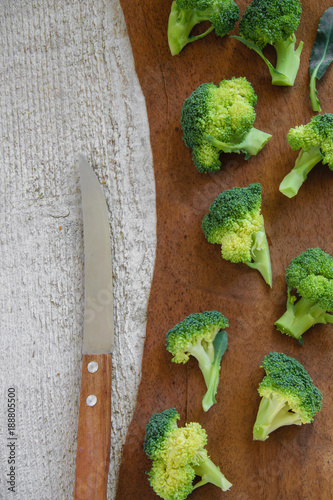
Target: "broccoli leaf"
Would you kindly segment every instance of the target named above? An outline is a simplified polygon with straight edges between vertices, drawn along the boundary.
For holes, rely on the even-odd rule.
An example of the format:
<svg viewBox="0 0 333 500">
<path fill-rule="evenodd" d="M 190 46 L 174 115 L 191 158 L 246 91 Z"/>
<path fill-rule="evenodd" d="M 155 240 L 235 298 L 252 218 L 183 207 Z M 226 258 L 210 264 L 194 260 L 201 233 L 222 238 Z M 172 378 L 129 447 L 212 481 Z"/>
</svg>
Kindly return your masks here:
<svg viewBox="0 0 333 500">
<path fill-rule="evenodd" d="M 311 53 L 309 66 L 310 80 L 310 98 L 313 111 L 319 112 L 321 111 L 320 102 L 317 96 L 318 92 L 316 89 L 316 80 L 319 80 L 323 76 L 333 59 L 333 7 L 331 7 L 325 11 L 319 22 L 316 38 Z"/>
<path fill-rule="evenodd" d="M 209 382 L 205 396 L 204 395 L 202 403 L 203 405 L 204 411 L 208 411 L 208 410 L 216 401 L 215 397 L 217 389 L 219 382 L 219 377 L 222 357 L 227 349 L 228 339 L 226 331 L 222 330 L 216 336 L 213 343 L 214 349 L 214 360 L 211 367 Z"/>
<path fill-rule="evenodd" d="M 213 343 L 214 349 L 214 361 L 212 366 L 216 369 L 216 368 L 220 367 L 222 357 L 226 351 L 227 349 L 228 341 L 227 332 L 223 330 L 216 335 L 216 336 Z"/>
</svg>

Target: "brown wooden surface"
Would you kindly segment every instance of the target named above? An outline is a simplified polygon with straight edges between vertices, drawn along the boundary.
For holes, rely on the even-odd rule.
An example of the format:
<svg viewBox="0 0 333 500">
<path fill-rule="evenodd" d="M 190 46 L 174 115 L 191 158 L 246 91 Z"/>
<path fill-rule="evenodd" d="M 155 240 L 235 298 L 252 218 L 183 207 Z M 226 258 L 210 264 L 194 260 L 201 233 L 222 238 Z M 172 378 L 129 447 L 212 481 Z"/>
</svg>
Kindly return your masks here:
<svg viewBox="0 0 333 500">
<path fill-rule="evenodd" d="M 146 99 L 155 172 L 157 208 L 157 256 L 148 310 L 147 332 L 143 358 L 142 375 L 135 413 L 126 439 L 121 467 L 117 499 L 156 499 L 145 475 L 151 465 L 142 448 L 146 424 L 152 414 L 174 406 L 181 415 L 181 422 L 198 421 L 206 428 L 209 438 L 207 449 L 233 486 L 227 494 L 208 484 L 192 493 L 192 499 L 219 499 L 226 495 L 230 500 L 271 499 L 333 499 L 332 452 L 333 404 L 331 392 L 333 340 L 332 325 L 318 325 L 304 336 L 305 346 L 277 332 L 273 323 L 285 311 L 286 295 L 284 271 L 291 259 L 307 248 L 318 246 L 333 254 L 332 229 L 332 197 L 333 177 L 327 166 L 317 165 L 296 197 L 290 200 L 278 192 L 278 187 L 285 174 L 290 171 L 297 155 L 287 144 L 286 135 L 290 127 L 309 121 L 312 115 L 308 89 L 308 62 L 319 19 L 331 2 L 303 0 L 303 14 L 296 38 L 305 42 L 298 76 L 294 88 L 272 87 L 267 69 L 259 56 L 232 38 L 219 38 L 212 34 L 186 47 L 179 56 L 171 57 L 166 34 L 170 3 L 153 0 L 121 0 L 130 37 L 138 76 Z M 272 134 L 272 138 L 261 154 L 246 161 L 242 155 L 222 155 L 223 167 L 219 173 L 206 175 L 198 173 L 192 162 L 191 153 L 184 145 L 179 120 L 183 101 L 200 83 L 228 79 L 234 76 L 247 76 L 258 96 L 256 127 Z M 207 243 L 201 229 L 201 221 L 210 204 L 221 191 L 237 186 L 245 186 L 252 182 L 260 182 L 263 188 L 262 210 L 271 251 L 274 287 L 270 290 L 257 272 L 244 265 L 222 261 L 219 246 Z M 263 357 L 271 351 L 280 351 L 297 358 L 307 369 L 324 396 L 323 408 L 312 425 L 286 427 L 273 433 L 266 442 L 252 442 L 252 429 L 259 403 L 257 387 L 264 374 L 260 367 Z M 229 348 L 223 359 L 216 404 L 206 413 L 200 408 L 205 385 L 195 359 L 182 366 L 174 364 L 164 346 L 166 332 L 188 314 L 209 309 L 219 309 L 229 320 Z M 318 85 L 323 112 L 333 112 L 332 91 L 333 75 L 331 67 Z M 250 2 L 239 0 L 241 15 Z M 232 34 L 238 34 L 237 24 Z"/>
<path fill-rule="evenodd" d="M 112 360 L 110 354 L 84 354 L 82 362 L 82 371 L 79 414 L 77 451 L 74 500 L 105 500 L 107 496 L 107 483 L 110 459 L 111 408 L 111 376 Z M 90 373 L 87 369 L 87 364 L 92 361 L 98 362 L 98 370 L 94 373 Z M 91 407 L 86 404 L 86 397 L 94 394 L 97 398 L 97 404 Z"/>
</svg>

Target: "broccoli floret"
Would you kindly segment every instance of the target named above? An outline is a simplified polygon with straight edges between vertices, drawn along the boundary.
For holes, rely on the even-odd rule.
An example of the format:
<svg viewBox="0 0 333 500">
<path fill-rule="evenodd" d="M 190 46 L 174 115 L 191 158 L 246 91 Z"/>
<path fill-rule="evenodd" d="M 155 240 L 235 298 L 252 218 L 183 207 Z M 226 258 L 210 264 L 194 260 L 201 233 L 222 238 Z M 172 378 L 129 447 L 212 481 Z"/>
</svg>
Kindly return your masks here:
<svg viewBox="0 0 333 500">
<path fill-rule="evenodd" d="M 239 16 L 239 8 L 233 0 L 174 0 L 171 6 L 168 25 L 168 40 L 170 51 L 173 56 L 179 54 L 182 49 L 189 43 L 195 41 L 204 37 L 215 29 L 216 35 L 223 37 L 231 32 Z M 204 21 L 208 21 L 211 23 L 207 30 L 196 36 L 190 36 L 192 30 L 195 26 Z"/>
<path fill-rule="evenodd" d="M 204 312 L 191 314 L 179 323 L 168 332 L 166 338 L 166 348 L 173 356 L 172 361 L 176 363 L 186 363 L 191 355 L 197 359 L 207 387 L 207 391 L 203 398 L 202 403 L 204 411 L 207 411 L 216 401 L 215 397 L 219 382 L 221 360 L 223 355 L 227 348 L 227 334 L 223 329 L 229 326 L 228 321 L 220 312 L 214 311 L 208 311 Z"/>
<path fill-rule="evenodd" d="M 173 431 L 178 428 L 177 420 L 179 419 L 179 413 L 174 409 L 168 409 L 161 413 L 157 413 L 152 416 L 146 428 L 146 432 L 144 444 L 144 450 L 148 457 L 152 460 L 158 459 L 163 451 L 164 447 L 165 436 L 172 434 Z"/>
<path fill-rule="evenodd" d="M 299 154 L 294 167 L 285 177 L 281 183 L 279 188 L 280 192 L 290 198 L 296 195 L 303 183 L 306 179 L 308 174 L 314 166 L 320 162 L 327 164 L 330 170 L 333 170 L 333 114 L 327 113 L 325 114 L 313 116 L 309 123 L 291 128 L 287 136 L 289 144 L 293 150 L 300 150 Z"/>
<path fill-rule="evenodd" d="M 226 152 L 245 153 L 245 159 L 257 154 L 272 136 L 253 127 L 256 116 L 254 108 L 257 101 L 257 97 L 251 85 L 245 77 L 234 78 L 221 81 L 218 86 L 212 83 L 201 84 L 184 102 L 181 114 L 181 122 L 185 145 L 193 150 L 193 161 L 199 172 L 215 172 L 220 170 L 221 164 L 219 157 L 221 151 Z"/>
<path fill-rule="evenodd" d="M 319 248 L 310 248 L 292 260 L 286 270 L 286 281 L 288 289 L 287 307 L 285 312 L 275 324 L 276 328 L 281 332 L 297 339 L 303 344 L 302 335 L 312 326 L 319 323 L 333 323 L 333 301 L 333 259 L 330 255 Z"/>
<path fill-rule="evenodd" d="M 282 353 L 273 352 L 266 356 L 263 361 L 262 366 L 265 370 L 266 374 L 259 386 L 258 390 L 259 394 L 262 398 L 259 407 L 255 424 L 253 430 L 253 439 L 262 441 L 266 440 L 271 432 L 283 426 L 292 425 L 300 425 L 312 422 L 316 413 L 320 411 L 322 404 L 322 394 L 319 389 L 315 387 L 310 376 L 302 365 L 292 357 L 289 357 Z"/>
<path fill-rule="evenodd" d="M 296 78 L 300 63 L 300 56 L 303 46 L 303 42 L 300 42 L 296 50 L 296 38 L 294 33 L 298 27 L 300 20 L 302 10 L 300 0 L 253 0 L 246 10 L 239 24 L 239 30 L 240 36 L 234 37 L 259 54 L 267 65 L 272 78 L 272 84 L 282 86 L 293 86 Z M 275 49 L 277 57 L 275 67 L 264 55 L 262 51 L 267 44 L 272 45 Z"/>
<path fill-rule="evenodd" d="M 272 287 L 272 275 L 269 249 L 264 226 L 264 221 L 261 211 L 261 194 L 262 188 L 260 184 L 256 183 L 243 188 L 236 187 L 221 193 L 214 201 L 211 205 L 208 212 L 203 219 L 202 224 L 202 229 L 207 239 L 211 243 L 216 243 L 222 245 L 222 257 L 234 263 L 244 263 L 260 272 L 266 282 Z"/>
<path fill-rule="evenodd" d="M 146 426 L 146 433 L 144 443 L 144 450 L 148 457 L 154 461 L 151 470 L 148 474 L 150 484 L 157 495 L 166 500 L 184 500 L 195 489 L 207 483 L 211 483 L 226 491 L 232 486 L 219 469 L 210 459 L 205 448 L 207 441 L 206 431 L 196 422 L 192 422 L 182 427 L 176 426 L 179 415 L 175 409 L 169 409 L 159 413 L 153 414 Z M 192 485 L 196 476 L 200 476 L 201 480 Z"/>
</svg>

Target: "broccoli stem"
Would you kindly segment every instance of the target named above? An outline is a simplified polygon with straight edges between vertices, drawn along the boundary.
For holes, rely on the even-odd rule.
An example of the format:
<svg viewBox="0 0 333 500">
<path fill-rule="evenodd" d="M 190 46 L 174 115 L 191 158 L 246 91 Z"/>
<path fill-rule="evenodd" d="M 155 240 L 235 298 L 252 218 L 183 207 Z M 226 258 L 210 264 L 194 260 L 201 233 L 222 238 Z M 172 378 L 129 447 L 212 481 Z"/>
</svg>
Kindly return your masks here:
<svg viewBox="0 0 333 500">
<path fill-rule="evenodd" d="M 272 288 L 272 275 L 271 262 L 269 248 L 265 231 L 264 225 L 260 230 L 252 235 L 253 245 L 251 251 L 253 262 L 245 263 L 250 267 L 259 271 L 262 276 L 267 284 Z"/>
<path fill-rule="evenodd" d="M 193 465 L 193 468 L 197 476 L 200 476 L 202 479 L 194 485 L 193 490 L 208 483 L 211 483 L 222 489 L 223 491 L 227 491 L 232 485 L 225 477 L 217 466 L 207 457 L 207 458 L 198 465 Z"/>
<path fill-rule="evenodd" d="M 264 56 L 262 49 L 252 42 L 240 36 L 232 36 L 236 39 L 257 53 L 261 57 L 268 67 L 272 80 L 272 85 L 287 86 L 293 86 L 300 64 L 300 56 L 303 46 L 303 42 L 300 42 L 298 47 L 295 51 L 296 38 L 294 34 L 285 41 L 277 42 L 273 45 L 276 51 L 277 55 L 276 67 L 274 67 L 270 61 Z"/>
<path fill-rule="evenodd" d="M 202 372 L 207 388 L 209 387 L 211 373 L 212 361 L 211 357 L 205 349 L 200 341 L 189 349 L 188 352 L 198 360 L 199 367 Z"/>
<path fill-rule="evenodd" d="M 280 427 L 290 425 L 301 425 L 301 421 L 299 415 L 291 411 L 286 401 L 282 401 L 275 398 L 276 397 L 272 394 L 268 397 L 262 397 L 259 407 L 257 417 L 253 429 L 253 440 L 265 441 L 269 436 L 269 434 Z"/>
<path fill-rule="evenodd" d="M 227 333 L 222 330 L 216 334 L 214 341 L 205 345 L 205 342 L 199 342 L 191 347 L 188 352 L 197 359 L 201 372 L 202 372 L 207 389 L 207 391 L 202 400 L 202 404 L 204 411 L 207 411 L 216 401 L 215 397 L 219 381 L 221 359 L 227 348 Z"/>
<path fill-rule="evenodd" d="M 315 324 L 321 323 L 325 324 L 328 322 L 333 323 L 333 316 L 321 308 L 318 304 L 314 304 L 302 297 L 295 303 L 292 303 L 290 296 L 288 296 L 286 312 L 275 322 L 275 326 L 280 332 L 290 336 L 298 340 L 303 344 L 302 335 L 304 333 Z"/>
<path fill-rule="evenodd" d="M 173 56 L 179 54 L 184 47 L 189 43 L 202 38 L 209 34 L 215 28 L 212 24 L 206 31 L 199 35 L 195 36 L 190 36 L 192 29 L 198 24 L 203 21 L 209 20 L 212 13 L 213 12 L 209 9 L 202 11 L 198 11 L 190 9 L 189 10 L 185 10 L 178 7 L 175 1 L 172 4 L 168 24 L 168 40 L 170 51 Z"/>
<path fill-rule="evenodd" d="M 203 398 L 202 403 L 203 408 L 205 412 L 216 402 L 216 395 L 219 382 L 220 371 L 221 365 L 221 359 L 227 348 L 228 339 L 226 331 L 220 331 L 216 336 L 213 343 L 214 353 L 214 358 L 210 371 L 208 385 L 206 381 L 207 391 Z"/>
<path fill-rule="evenodd" d="M 285 176 L 281 183 L 279 187 L 280 192 L 286 196 L 290 198 L 294 197 L 298 192 L 300 188 L 306 179 L 309 173 L 315 165 L 321 161 L 323 157 L 320 151 L 319 146 L 314 146 L 308 151 L 301 150 L 296 160 L 294 168 Z"/>
<path fill-rule="evenodd" d="M 277 42 L 274 45 L 277 55 L 277 59 L 276 63 L 275 72 L 270 71 L 272 78 L 272 84 L 282 86 L 293 86 L 297 75 L 300 64 L 300 57 L 303 47 L 303 41 L 300 42 L 297 49 L 295 51 L 296 38 L 294 34 L 286 40 Z"/>
<path fill-rule="evenodd" d="M 236 153 L 245 153 L 245 159 L 248 159 L 250 156 L 258 154 L 272 136 L 269 134 L 257 129 L 254 127 L 252 127 L 246 136 L 238 142 L 228 143 L 224 143 L 220 141 L 214 137 L 210 135 L 206 136 L 207 141 L 212 145 L 219 151 L 227 153 L 235 152 Z"/>
</svg>

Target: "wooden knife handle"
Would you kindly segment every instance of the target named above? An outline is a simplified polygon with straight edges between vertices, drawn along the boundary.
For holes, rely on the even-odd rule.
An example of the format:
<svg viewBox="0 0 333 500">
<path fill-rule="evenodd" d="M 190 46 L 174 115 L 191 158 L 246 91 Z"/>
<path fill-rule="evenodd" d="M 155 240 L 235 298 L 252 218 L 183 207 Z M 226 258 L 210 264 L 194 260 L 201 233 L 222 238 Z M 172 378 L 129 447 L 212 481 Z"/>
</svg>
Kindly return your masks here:
<svg viewBox="0 0 333 500">
<path fill-rule="evenodd" d="M 107 483 L 110 460 L 111 424 L 111 376 L 112 362 L 110 354 L 98 354 L 93 355 L 83 354 L 79 415 L 75 483 L 74 500 L 105 500 L 107 496 Z"/>
</svg>

